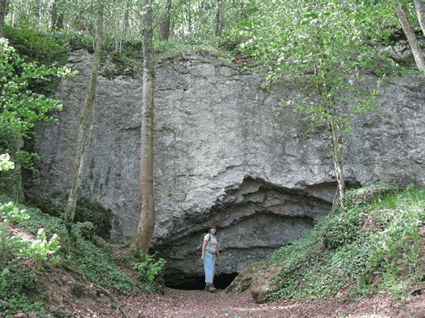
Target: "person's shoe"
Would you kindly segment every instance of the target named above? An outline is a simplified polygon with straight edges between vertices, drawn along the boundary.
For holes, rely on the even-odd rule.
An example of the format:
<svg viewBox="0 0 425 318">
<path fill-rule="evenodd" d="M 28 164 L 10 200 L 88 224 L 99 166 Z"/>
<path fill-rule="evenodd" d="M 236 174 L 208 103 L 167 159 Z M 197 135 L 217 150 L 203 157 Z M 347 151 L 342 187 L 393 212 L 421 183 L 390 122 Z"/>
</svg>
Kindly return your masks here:
<svg viewBox="0 0 425 318">
<path fill-rule="evenodd" d="M 209 290 L 207 291 L 211 292 L 215 292 L 217 290 L 212 284 L 210 287 L 209 285 Z"/>
<path fill-rule="evenodd" d="M 209 292 L 210 290 L 210 285 L 206 285 L 205 287 L 205 291 Z"/>
</svg>

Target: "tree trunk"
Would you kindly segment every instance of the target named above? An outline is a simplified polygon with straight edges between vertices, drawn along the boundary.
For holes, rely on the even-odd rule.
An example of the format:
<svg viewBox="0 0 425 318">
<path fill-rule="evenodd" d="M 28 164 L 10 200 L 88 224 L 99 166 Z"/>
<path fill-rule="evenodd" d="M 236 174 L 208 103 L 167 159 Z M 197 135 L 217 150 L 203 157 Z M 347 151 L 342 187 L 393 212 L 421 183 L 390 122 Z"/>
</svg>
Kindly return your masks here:
<svg viewBox="0 0 425 318">
<path fill-rule="evenodd" d="M 166 0 L 166 5 L 165 10 L 164 17 L 162 21 L 160 32 L 161 36 L 162 39 L 168 41 L 169 39 L 170 34 L 171 16 L 171 0 Z"/>
<path fill-rule="evenodd" d="M 15 137 L 14 144 L 14 150 L 12 154 L 12 158 L 15 164 L 15 169 L 11 172 L 12 176 L 11 185 L 11 196 L 14 201 L 19 203 L 23 203 L 24 199 L 24 194 L 22 180 L 22 166 L 20 160 L 16 156 L 17 153 L 23 149 L 24 145 L 24 141 L 23 136 L 18 132 Z"/>
<path fill-rule="evenodd" d="M 226 0 L 217 0 L 217 14 L 216 21 L 217 19 L 216 32 L 216 36 L 221 36 L 224 26 L 224 1 Z"/>
<path fill-rule="evenodd" d="M 142 31 L 143 53 L 143 88 L 142 97 L 143 101 L 141 135 L 141 151 L 140 174 L 139 203 L 138 209 L 139 215 L 139 222 L 137 230 L 130 243 L 130 251 L 134 254 L 141 251 L 144 255 L 148 253 L 150 244 L 153 234 L 155 223 L 154 191 L 153 182 L 153 145 L 154 123 L 154 98 L 155 64 L 152 40 L 153 34 L 152 0 L 144 0 L 142 12 Z"/>
<path fill-rule="evenodd" d="M 422 0 L 414 0 L 416 10 L 418 18 L 419 23 L 421 27 L 423 33 L 425 36 L 425 2 Z"/>
<path fill-rule="evenodd" d="M 57 30 L 61 30 L 63 29 L 63 25 L 64 19 L 63 10 L 61 7 L 60 0 L 54 0 L 51 10 L 51 30 L 53 31 Z"/>
<path fill-rule="evenodd" d="M 103 12 L 104 0 L 98 0 L 97 27 L 96 46 L 94 59 L 88 91 L 80 118 L 80 123 L 77 144 L 77 150 L 71 178 L 70 189 L 67 202 L 66 212 L 66 216 L 68 231 L 70 231 L 73 223 L 78 195 L 78 190 L 84 165 L 85 153 L 90 142 L 94 126 L 95 114 L 95 96 L 97 76 L 100 66 L 101 53 L 102 49 L 103 27 Z M 90 111 L 91 111 L 91 120 L 89 129 L 87 133 L 87 123 Z"/>
<path fill-rule="evenodd" d="M 0 0 L 0 38 L 3 38 L 4 36 L 4 30 L 5 12 L 5 8 L 6 0 Z"/>
<path fill-rule="evenodd" d="M 124 5 L 122 19 L 124 20 L 120 22 L 120 34 L 119 39 L 118 52 L 121 53 L 122 51 L 122 46 L 123 40 L 126 34 L 128 26 L 128 0 L 125 0 Z"/>
<path fill-rule="evenodd" d="M 404 31 L 407 37 L 417 66 L 420 72 L 425 72 L 425 62 L 423 58 L 415 35 L 409 22 L 406 14 L 399 0 L 392 0 L 398 17 Z"/>
<path fill-rule="evenodd" d="M 189 2 L 188 18 L 188 32 L 190 37 L 192 37 L 193 26 L 192 25 L 192 9 L 190 4 Z"/>
<path fill-rule="evenodd" d="M 130 18 L 129 7 L 132 6 L 131 1 L 132 0 L 126 0 L 126 7 L 124 17 L 124 21 L 125 33 L 130 27 Z"/>
<path fill-rule="evenodd" d="M 341 138 L 340 129 L 338 125 L 330 118 L 329 128 L 331 137 L 331 145 L 334 164 L 335 174 L 337 179 L 338 189 L 340 200 L 340 205 L 341 211 L 346 211 L 345 196 L 345 183 L 343 171 L 343 155 L 342 148 L 343 144 Z"/>
</svg>

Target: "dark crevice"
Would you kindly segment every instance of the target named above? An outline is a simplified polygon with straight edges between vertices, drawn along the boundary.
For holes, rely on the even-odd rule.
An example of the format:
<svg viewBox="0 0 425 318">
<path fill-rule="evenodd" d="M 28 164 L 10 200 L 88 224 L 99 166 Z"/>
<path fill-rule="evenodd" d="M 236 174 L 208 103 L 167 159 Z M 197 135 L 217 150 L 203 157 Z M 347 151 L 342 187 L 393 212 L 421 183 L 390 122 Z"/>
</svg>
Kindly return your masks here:
<svg viewBox="0 0 425 318">
<path fill-rule="evenodd" d="M 165 286 L 169 288 L 184 290 L 201 290 L 205 289 L 205 275 L 189 274 L 181 272 L 174 272 L 172 273 L 165 273 L 164 278 Z M 222 274 L 214 276 L 214 285 L 217 289 L 222 290 L 228 287 L 238 275 L 238 273 L 232 273 L 230 274 Z"/>
</svg>

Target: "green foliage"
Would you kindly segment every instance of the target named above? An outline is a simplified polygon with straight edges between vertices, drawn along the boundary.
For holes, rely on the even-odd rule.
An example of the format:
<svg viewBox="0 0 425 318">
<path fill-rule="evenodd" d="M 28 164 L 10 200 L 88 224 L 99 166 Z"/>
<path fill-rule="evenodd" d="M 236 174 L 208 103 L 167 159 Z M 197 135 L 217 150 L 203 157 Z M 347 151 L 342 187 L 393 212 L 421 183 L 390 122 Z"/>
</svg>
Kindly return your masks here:
<svg viewBox="0 0 425 318">
<path fill-rule="evenodd" d="M 92 53 L 94 52 L 93 41 L 93 39 L 88 32 L 77 32 L 73 30 L 68 31 L 70 32 L 62 32 L 64 31 L 54 33 L 54 36 L 61 39 L 66 41 L 70 51 L 80 50 L 81 49 L 85 49 Z"/>
<path fill-rule="evenodd" d="M 226 55 L 226 53 L 219 50 L 213 45 L 210 42 L 201 40 L 197 41 L 181 41 L 183 40 L 176 41 L 172 40 L 168 41 L 158 41 L 154 39 L 154 47 L 157 54 L 157 59 L 163 59 L 170 58 L 189 52 L 208 52 L 207 55 Z"/>
<path fill-rule="evenodd" d="M 99 203 L 93 202 L 85 198 L 80 198 L 77 202 L 75 216 L 75 222 L 90 222 L 93 226 L 91 237 L 86 237 L 91 240 L 95 234 L 101 237 L 106 240 L 110 239 L 110 232 L 112 228 L 111 220 L 112 216 L 112 212 L 103 208 Z"/>
<path fill-rule="evenodd" d="M 368 261 L 368 269 L 359 278 L 359 290 L 372 289 L 374 284 L 383 293 L 387 293 L 396 297 L 400 297 L 405 296 L 411 286 L 423 280 L 423 273 L 424 269 L 421 265 L 420 258 L 424 256 L 422 248 L 424 240 L 420 233 L 423 231 L 425 223 L 425 189 L 414 189 L 407 190 L 400 196 L 392 196 L 380 198 L 374 202 L 374 208 L 371 212 L 370 218 L 382 229 L 379 231 L 372 231 L 370 237 L 370 255 Z M 396 204 L 394 207 L 394 200 L 396 200 Z"/>
<path fill-rule="evenodd" d="M 389 194 L 393 194 L 397 192 L 396 187 L 388 184 L 380 184 L 378 185 L 372 185 L 363 187 L 359 189 L 348 191 L 346 195 L 347 205 L 357 206 L 366 205 L 379 198 L 382 196 Z"/>
<path fill-rule="evenodd" d="M 56 34 L 43 34 L 32 28 L 12 28 L 6 27 L 4 33 L 10 44 L 23 59 L 26 62 L 34 62 L 40 65 L 63 67 L 68 61 L 67 51 L 68 46 L 66 37 L 61 37 Z M 51 97 L 54 95 L 60 83 L 60 78 L 54 75 L 46 75 L 46 78 L 32 78 L 28 80 L 28 89 L 33 92 Z"/>
<path fill-rule="evenodd" d="M 331 216 L 327 217 L 329 221 L 322 220 L 326 224 L 322 231 L 322 238 L 325 248 L 330 249 L 336 249 L 352 242 L 360 236 L 361 234 L 360 226 L 362 222 L 362 213 L 355 214 L 351 210 L 350 213 L 345 212 L 339 213 L 338 217 Z"/>
<path fill-rule="evenodd" d="M 130 257 L 117 258 L 112 251 L 112 246 L 100 237 L 95 235 L 95 226 L 90 222 L 78 222 L 73 226 L 72 234 L 68 236 L 65 224 L 61 218 L 43 213 L 38 209 L 30 208 L 11 203 L 0 203 L 0 217 L 3 221 L 0 225 L 0 260 L 2 267 L 0 274 L 0 299 L 4 299 L 0 304 L 0 309 L 8 313 L 16 313 L 17 311 L 38 313 L 43 317 L 41 304 L 30 300 L 25 296 L 26 292 L 39 288 L 35 282 L 37 272 L 22 263 L 23 259 L 30 259 L 39 264 L 60 266 L 69 271 L 79 280 L 89 281 L 106 289 L 122 294 L 134 294 L 141 288 L 152 291 L 161 291 L 158 277 L 165 262 L 162 258 L 155 262 L 152 256 L 148 256 L 143 263 L 136 264 L 134 269 L 138 276 L 137 280 L 122 271 L 118 266 L 122 265 L 130 269 Z M 6 226 L 13 223 L 21 229 L 38 237 L 31 243 L 27 242 L 19 237 L 12 236 L 6 230 Z M 0 202 L 8 202 L 8 197 L 0 196 Z M 46 237 L 51 237 L 50 241 Z"/>
<path fill-rule="evenodd" d="M 138 277 L 138 281 L 141 282 L 145 289 L 152 290 L 158 289 L 154 283 L 159 277 L 166 262 L 163 258 L 155 259 L 155 254 L 154 256 L 148 255 L 143 255 L 144 261 L 137 263 L 133 266 L 133 270 L 137 270 L 139 272 Z"/>
<path fill-rule="evenodd" d="M 117 267 L 118 259 L 112 252 L 111 245 L 94 234 L 95 226 L 90 222 L 76 223 L 71 236 L 67 236 L 67 232 L 64 221 L 60 218 L 42 213 L 39 209 L 28 208 L 24 210 L 24 206 L 11 203 L 0 204 L 0 218 L 4 220 L 0 225 L 0 260 L 2 267 L 0 274 L 0 310 L 5 313 L 28 312 L 34 312 L 43 317 L 42 303 L 29 300 L 26 296 L 26 292 L 37 289 L 36 278 L 37 272 L 21 263 L 25 259 L 30 259 L 40 264 L 50 265 L 55 264 L 69 270 L 79 279 L 87 279 L 100 286 L 121 294 L 136 293 L 140 286 Z M 13 223 L 20 228 L 37 236 L 33 243 L 26 242 L 19 237 L 12 236 L 6 230 L 6 226 Z M 8 202 L 8 197 L 0 197 L 0 202 Z M 58 263 L 59 255 L 64 258 Z M 59 238 L 61 238 L 61 248 L 59 249 Z M 46 238 L 51 236 L 50 241 Z"/>
<path fill-rule="evenodd" d="M 7 171 L 13 169 L 14 169 L 14 163 L 10 161 L 10 155 L 8 154 L 4 154 L 0 155 L 0 171 Z"/>
<path fill-rule="evenodd" d="M 15 152 L 13 141 L 19 136 L 30 139 L 33 133 L 32 128 L 35 122 L 44 121 L 57 121 L 48 113 L 54 109 L 62 109 L 59 101 L 54 100 L 33 92 L 29 88 L 29 82 L 34 79 L 38 79 L 47 80 L 47 76 L 54 76 L 63 77 L 71 74 L 69 69 L 52 67 L 40 66 L 34 63 L 26 63 L 7 42 L 4 38 L 0 40 L 0 104 L 1 108 L 0 115 L 0 134 L 2 141 L 0 144 L 0 151 L 10 152 L 9 148 Z M 37 156 L 24 151 L 20 151 L 13 154 L 15 158 L 30 167 L 32 157 Z"/>
<path fill-rule="evenodd" d="M 42 34 L 31 28 L 24 28 L 16 29 L 8 27 L 5 27 L 4 36 L 9 40 L 10 46 L 14 47 L 21 57 L 25 59 L 28 62 L 37 62 L 38 64 L 51 65 L 55 62 L 62 66 L 66 64 L 67 60 L 67 48 L 66 43 L 62 40 L 48 35 Z"/>
<path fill-rule="evenodd" d="M 412 189 L 399 193 L 390 185 L 376 185 L 349 191 L 351 198 L 364 198 L 364 203 L 360 203 L 360 199 L 356 199 L 354 205 L 349 205 L 346 212 L 335 211 L 318 221 L 313 230 L 304 232 L 301 238 L 273 253 L 270 264 L 278 263 L 283 267 L 280 276 L 280 290 L 272 295 L 271 299 L 300 299 L 304 298 L 323 299 L 335 296 L 342 289 L 355 285 L 351 290 L 351 297 L 369 296 L 381 292 L 400 298 L 406 297 L 412 287 L 423 279 L 425 269 L 420 260 L 423 256 L 424 238 L 420 235 L 425 223 L 425 189 Z"/>
<path fill-rule="evenodd" d="M 154 256 L 148 255 L 147 256 L 146 254 L 144 262 L 136 263 L 133 268 L 134 270 L 138 270 L 140 272 L 138 277 L 140 281 L 147 281 L 152 282 L 155 278 L 161 271 L 166 262 L 165 260 L 161 258 L 157 260 L 155 260 Z"/>
<path fill-rule="evenodd" d="M 376 55 L 380 52 L 370 46 L 370 41 L 375 41 L 377 32 L 371 32 L 378 5 L 367 5 L 363 2 L 339 2 L 323 0 L 311 1 L 293 1 L 281 0 L 263 6 L 264 13 L 262 17 L 250 32 L 250 40 L 240 45 L 241 49 L 251 51 L 263 61 L 263 68 L 266 73 L 265 81 L 270 84 L 279 78 L 302 81 L 306 94 L 289 98 L 285 104 L 297 107 L 303 118 L 311 123 L 311 129 L 322 127 L 329 129 L 328 125 L 338 126 L 337 140 L 345 133 L 351 130 L 351 119 L 370 110 L 376 99 L 376 91 L 358 87 L 355 83 L 363 80 L 362 70 L 377 68 Z"/>
<path fill-rule="evenodd" d="M 83 230 L 82 236 L 89 240 L 93 240 L 95 235 L 99 236 L 105 240 L 110 240 L 110 231 L 112 227 L 111 222 L 112 215 L 111 211 L 104 209 L 100 204 L 83 197 L 82 197 L 77 200 L 75 222 L 80 223 L 91 224 L 87 228 Z M 36 208 L 29 211 L 38 211 L 39 213 L 32 216 L 30 220 L 40 220 L 39 225 L 46 221 L 55 223 L 53 227 L 57 228 L 62 227 L 62 219 L 60 219 L 64 213 L 66 204 L 64 201 L 54 202 L 50 199 L 46 198 L 42 198 L 28 193 L 26 205 Z"/>
<path fill-rule="evenodd" d="M 112 252 L 110 245 L 105 242 L 101 237 L 92 236 L 94 240 L 90 240 L 90 231 L 94 228 L 90 221 L 83 223 L 75 223 L 72 229 L 72 236 L 67 240 L 68 252 L 68 257 L 83 271 L 85 276 L 92 282 L 102 287 L 116 292 L 122 294 L 131 294 L 137 291 L 137 284 L 133 281 L 116 266 L 117 258 Z"/>
<path fill-rule="evenodd" d="M 51 265 L 58 262 L 58 257 L 53 255 L 59 248 L 59 239 L 57 235 L 53 235 L 48 241 L 44 229 L 38 229 L 37 234 L 37 238 L 31 243 L 22 237 L 14 235 L 6 229 L 11 224 L 24 224 L 30 217 L 25 210 L 20 208 L 12 202 L 4 203 L 4 197 L 0 201 L 0 219 L 3 221 L 0 224 L 0 260 L 2 267 L 0 278 L 0 310 L 5 313 L 12 312 L 21 309 L 33 310 L 41 305 L 29 301 L 25 296 L 23 291 L 37 288 L 34 282 L 36 276 L 35 272 L 23 263 L 24 260 L 32 260 L 39 264 L 46 264 Z"/>
<path fill-rule="evenodd" d="M 43 228 L 47 236 L 57 235 L 64 238 L 66 231 L 66 227 L 65 227 L 61 218 L 49 215 L 44 213 L 37 208 L 32 208 L 21 205 L 19 206 L 25 209 L 26 213 L 31 217 L 19 226 L 24 230 L 32 234 L 37 235 L 39 228 Z M 5 197 L 0 197 L 3 201 Z"/>
</svg>

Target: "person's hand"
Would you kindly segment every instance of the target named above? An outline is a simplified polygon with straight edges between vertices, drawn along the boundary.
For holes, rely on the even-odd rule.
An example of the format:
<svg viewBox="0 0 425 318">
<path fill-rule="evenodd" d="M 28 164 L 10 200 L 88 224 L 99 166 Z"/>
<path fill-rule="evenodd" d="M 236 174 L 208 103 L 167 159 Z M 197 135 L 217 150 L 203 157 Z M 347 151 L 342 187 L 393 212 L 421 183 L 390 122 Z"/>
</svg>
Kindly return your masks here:
<svg viewBox="0 0 425 318">
<path fill-rule="evenodd" d="M 201 257 L 201 262 L 204 262 L 205 256 L 203 254 Z"/>
<path fill-rule="evenodd" d="M 222 261 L 221 256 L 218 256 L 220 263 Z"/>
</svg>

